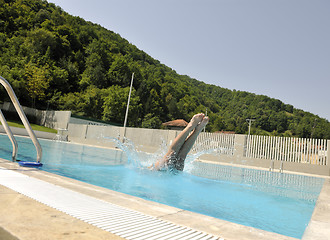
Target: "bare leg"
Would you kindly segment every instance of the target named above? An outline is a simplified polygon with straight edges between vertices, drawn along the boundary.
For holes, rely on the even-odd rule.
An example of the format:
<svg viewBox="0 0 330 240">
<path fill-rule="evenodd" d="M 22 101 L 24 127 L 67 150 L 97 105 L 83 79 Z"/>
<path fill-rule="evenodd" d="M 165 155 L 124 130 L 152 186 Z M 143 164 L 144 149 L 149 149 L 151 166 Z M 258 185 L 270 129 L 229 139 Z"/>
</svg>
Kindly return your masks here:
<svg viewBox="0 0 330 240">
<path fill-rule="evenodd" d="M 187 155 L 193 146 L 198 136 L 203 129 L 206 125 L 208 123 L 209 119 L 208 117 L 204 117 L 202 121 L 195 129 L 192 133 L 186 140 L 179 152 L 177 156 L 176 169 L 182 171 L 184 167 L 184 162 L 186 158 Z"/>
<path fill-rule="evenodd" d="M 193 116 L 193 117 L 185 129 L 182 131 L 180 133 L 175 139 L 171 145 L 168 152 L 173 152 L 178 153 L 182 147 L 185 142 L 186 139 L 192 130 L 194 130 L 203 119 L 205 114 L 201 113 Z"/>
<path fill-rule="evenodd" d="M 208 117 L 204 117 L 202 121 L 195 129 L 192 133 L 186 140 L 179 152 L 178 155 L 179 158 L 181 158 L 185 159 L 187 155 L 191 149 L 195 142 L 199 134 L 203 129 L 206 125 L 208 123 L 209 119 Z"/>
<path fill-rule="evenodd" d="M 197 126 L 202 120 L 204 118 L 204 114 L 200 113 L 193 116 L 191 120 L 186 127 L 174 140 L 165 156 L 161 160 L 156 162 L 154 166 L 154 170 L 158 170 L 165 166 L 169 161 L 171 159 L 175 158 L 185 142 L 185 141 L 188 136 Z"/>
</svg>

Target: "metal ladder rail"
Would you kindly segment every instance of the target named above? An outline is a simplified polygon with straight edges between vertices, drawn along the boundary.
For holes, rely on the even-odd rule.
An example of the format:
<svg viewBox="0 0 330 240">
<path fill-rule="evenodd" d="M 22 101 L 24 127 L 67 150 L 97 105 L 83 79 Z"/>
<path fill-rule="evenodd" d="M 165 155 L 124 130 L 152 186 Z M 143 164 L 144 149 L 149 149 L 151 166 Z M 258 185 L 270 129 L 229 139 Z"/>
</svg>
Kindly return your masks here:
<svg viewBox="0 0 330 240">
<path fill-rule="evenodd" d="M 0 121 L 2 124 L 12 144 L 13 148 L 12 157 L 12 161 L 15 162 L 16 160 L 17 153 L 17 149 L 18 147 L 17 142 L 13 135 L 11 130 L 10 129 L 6 120 L 0 108 Z"/>
<path fill-rule="evenodd" d="M 275 170 L 274 165 L 274 159 L 272 159 L 271 162 L 270 166 L 269 171 L 271 171 Z M 281 160 L 280 165 L 279 172 L 282 173 L 283 173 L 283 160 Z"/>
<path fill-rule="evenodd" d="M 33 143 L 36 149 L 37 153 L 37 162 L 40 163 L 42 156 L 42 149 L 40 144 L 36 137 L 35 133 L 34 133 L 28 120 L 16 96 L 11 86 L 8 81 L 1 76 L 0 77 L 0 83 L 3 85 L 7 92 L 18 114 Z"/>
</svg>

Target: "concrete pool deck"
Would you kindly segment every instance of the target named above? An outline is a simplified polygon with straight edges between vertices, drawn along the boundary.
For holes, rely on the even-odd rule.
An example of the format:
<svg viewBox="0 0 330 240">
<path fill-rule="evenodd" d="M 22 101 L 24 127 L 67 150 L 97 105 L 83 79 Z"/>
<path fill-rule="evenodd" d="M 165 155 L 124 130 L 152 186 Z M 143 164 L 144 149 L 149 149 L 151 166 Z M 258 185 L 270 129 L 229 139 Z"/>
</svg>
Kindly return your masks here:
<svg viewBox="0 0 330 240">
<path fill-rule="evenodd" d="M 14 171 L 84 194 L 127 208 L 164 220 L 218 236 L 228 240 L 235 239 L 295 239 L 289 237 L 237 224 L 198 214 L 142 199 L 110 190 L 85 183 L 50 173 L 35 169 L 30 169 L 19 167 L 17 163 L 13 163 L 9 161 L 0 159 L 0 167 Z M 22 240 L 45 239 L 122 239 L 122 238 L 86 223 L 38 202 L 5 187 L 0 186 L 0 224 L 1 232 L 7 232 L 7 239 L 20 239 Z M 330 225 L 330 178 L 325 178 L 325 182 L 311 220 L 303 238 L 304 240 L 315 239 L 329 239 L 330 233 L 329 227 Z"/>
</svg>

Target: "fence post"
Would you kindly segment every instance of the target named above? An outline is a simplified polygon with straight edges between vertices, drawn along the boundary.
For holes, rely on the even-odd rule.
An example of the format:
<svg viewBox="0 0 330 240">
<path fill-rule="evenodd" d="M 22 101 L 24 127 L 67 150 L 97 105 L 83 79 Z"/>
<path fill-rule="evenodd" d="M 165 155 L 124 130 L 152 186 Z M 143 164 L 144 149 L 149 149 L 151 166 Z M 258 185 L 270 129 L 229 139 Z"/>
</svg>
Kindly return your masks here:
<svg viewBox="0 0 330 240">
<path fill-rule="evenodd" d="M 327 154 L 326 165 L 330 165 L 329 160 L 330 162 L 330 140 L 327 140 Z"/>
</svg>

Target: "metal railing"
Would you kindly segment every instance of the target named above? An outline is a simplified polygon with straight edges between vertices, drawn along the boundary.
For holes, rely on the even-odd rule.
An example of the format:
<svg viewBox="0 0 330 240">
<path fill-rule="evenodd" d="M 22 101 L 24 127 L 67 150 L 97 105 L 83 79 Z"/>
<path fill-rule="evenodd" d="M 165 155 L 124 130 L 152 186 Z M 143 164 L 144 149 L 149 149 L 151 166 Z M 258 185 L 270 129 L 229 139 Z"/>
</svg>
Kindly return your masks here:
<svg viewBox="0 0 330 240">
<path fill-rule="evenodd" d="M 12 156 L 12 161 L 16 161 L 17 152 L 17 148 L 18 148 L 17 142 L 12 133 L 2 112 L 0 108 L 0 121 L 6 132 L 11 142 L 13 147 Z"/>
<path fill-rule="evenodd" d="M 42 149 L 40 144 L 36 137 L 35 133 L 34 133 L 28 120 L 16 96 L 11 86 L 7 80 L 0 76 L 0 83 L 4 86 L 21 120 L 31 139 L 36 149 L 37 153 L 37 162 L 40 163 L 42 156 Z M 1 115 L 0 113 L 0 118 L 2 125 L 3 125 L 6 132 L 12 143 L 13 147 L 13 160 L 16 161 L 17 147 L 17 143 L 0 109 Z"/>
</svg>

